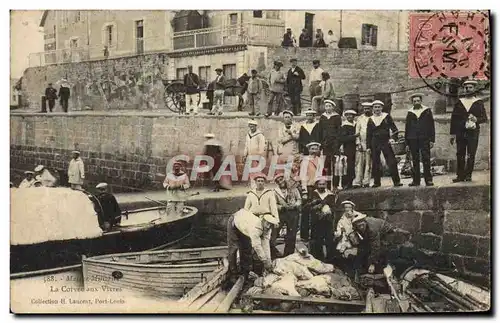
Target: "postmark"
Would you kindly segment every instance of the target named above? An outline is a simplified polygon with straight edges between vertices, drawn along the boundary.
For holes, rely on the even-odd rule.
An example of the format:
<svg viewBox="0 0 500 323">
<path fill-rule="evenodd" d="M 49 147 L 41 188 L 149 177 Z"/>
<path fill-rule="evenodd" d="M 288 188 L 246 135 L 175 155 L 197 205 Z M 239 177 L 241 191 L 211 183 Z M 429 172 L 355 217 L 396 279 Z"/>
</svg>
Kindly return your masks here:
<svg viewBox="0 0 500 323">
<path fill-rule="evenodd" d="M 409 15 L 409 51 L 408 70 L 410 78 L 420 78 L 432 89 L 442 94 L 447 95 L 445 84 L 455 82 L 465 79 L 489 80 L 490 76 L 489 53 L 489 13 L 478 11 L 441 11 L 432 13 L 414 12 Z"/>
</svg>

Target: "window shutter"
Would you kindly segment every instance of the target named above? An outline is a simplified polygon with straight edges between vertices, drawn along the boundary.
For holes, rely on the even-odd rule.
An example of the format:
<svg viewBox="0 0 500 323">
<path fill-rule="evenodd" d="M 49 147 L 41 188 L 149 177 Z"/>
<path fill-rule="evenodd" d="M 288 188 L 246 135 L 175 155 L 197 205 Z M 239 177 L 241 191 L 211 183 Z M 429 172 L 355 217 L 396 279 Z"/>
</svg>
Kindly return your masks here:
<svg viewBox="0 0 500 323">
<path fill-rule="evenodd" d="M 362 24 L 361 44 L 364 45 L 367 43 L 367 35 L 369 31 L 369 25 L 365 24 Z"/>
<path fill-rule="evenodd" d="M 371 45 L 375 47 L 377 46 L 377 39 L 378 27 L 376 26 L 372 26 L 371 33 Z"/>
</svg>

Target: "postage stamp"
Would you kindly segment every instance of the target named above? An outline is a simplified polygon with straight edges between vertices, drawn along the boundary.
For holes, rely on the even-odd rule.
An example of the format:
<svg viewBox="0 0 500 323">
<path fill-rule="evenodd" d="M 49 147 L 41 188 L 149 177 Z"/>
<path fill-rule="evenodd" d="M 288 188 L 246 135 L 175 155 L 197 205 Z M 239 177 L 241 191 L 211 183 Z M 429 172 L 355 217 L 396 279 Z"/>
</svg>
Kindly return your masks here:
<svg viewBox="0 0 500 323">
<path fill-rule="evenodd" d="M 410 77 L 426 79 L 426 80 L 442 78 L 448 79 L 453 78 L 469 78 L 484 80 L 490 78 L 489 63 L 489 13 L 477 11 L 442 11 L 434 13 L 411 12 L 409 18 L 410 36 L 408 56 L 409 72 Z"/>
</svg>

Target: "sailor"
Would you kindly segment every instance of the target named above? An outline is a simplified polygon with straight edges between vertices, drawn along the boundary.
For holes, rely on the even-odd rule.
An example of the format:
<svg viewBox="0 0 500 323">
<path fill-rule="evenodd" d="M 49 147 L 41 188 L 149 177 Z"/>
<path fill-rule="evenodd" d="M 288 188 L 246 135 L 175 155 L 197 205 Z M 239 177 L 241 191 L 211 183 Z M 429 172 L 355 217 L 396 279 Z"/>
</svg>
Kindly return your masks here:
<svg viewBox="0 0 500 323">
<path fill-rule="evenodd" d="M 344 115 L 346 119 L 342 123 L 340 134 L 340 141 L 342 145 L 342 149 L 343 153 L 347 158 L 347 176 L 342 177 L 343 182 L 342 185 L 346 190 L 352 187 L 352 183 L 355 177 L 356 144 L 356 140 L 359 135 L 356 132 L 356 123 L 353 118 L 357 115 L 356 111 L 351 109 L 345 111 Z"/>
<path fill-rule="evenodd" d="M 262 173 L 258 173 L 252 177 L 255 181 L 256 185 L 255 189 L 250 190 L 247 194 L 245 202 L 244 209 L 252 213 L 257 216 L 260 216 L 266 214 L 270 214 L 274 217 L 279 220 L 279 216 L 276 201 L 276 199 L 272 190 L 265 187 L 266 179 L 266 175 Z"/>
<path fill-rule="evenodd" d="M 320 116 L 318 124 L 321 136 L 321 141 L 324 157 L 325 155 L 325 167 L 327 172 L 327 176 L 334 176 L 335 155 L 339 155 L 340 139 L 340 134 L 342 119 L 337 110 L 334 102 L 330 100 L 325 100 L 324 104 L 325 108 L 325 112 Z M 332 183 L 329 179 L 327 187 L 332 188 Z M 332 181 L 335 188 L 338 184 L 337 180 Z"/>
<path fill-rule="evenodd" d="M 182 164 L 178 161 L 174 161 L 172 171 L 167 170 L 167 175 L 163 183 L 163 187 L 166 189 L 167 197 L 167 214 L 178 214 L 182 211 L 184 207 L 184 203 L 187 198 L 186 190 L 190 188 L 190 184 L 188 175 L 182 170 Z"/>
<path fill-rule="evenodd" d="M 354 232 L 352 221 L 354 217 L 361 214 L 355 210 L 355 205 L 352 201 L 346 200 L 341 203 L 341 207 L 343 207 L 343 213 L 338 222 L 335 230 L 334 235 L 336 239 L 340 239 L 337 245 L 337 250 L 339 250 L 344 258 L 348 258 L 350 256 L 355 256 L 357 253 L 357 248 L 350 242 L 349 238 Z"/>
<path fill-rule="evenodd" d="M 295 187 L 292 186 L 286 181 L 283 173 L 278 173 L 274 178 L 275 183 L 279 186 L 274 189 L 279 215 L 280 226 L 274 230 L 271 239 L 271 253 L 272 259 L 278 258 L 279 254 L 276 248 L 276 240 L 283 227 L 286 226 L 285 244 L 283 256 L 287 256 L 295 252 L 296 237 L 297 233 L 301 202 L 301 198 L 299 190 Z"/>
<path fill-rule="evenodd" d="M 457 158 L 457 178 L 453 179 L 453 182 L 471 181 L 474 167 L 476 151 L 477 151 L 480 129 L 480 124 L 487 122 L 487 116 L 483 100 L 475 95 L 477 91 L 476 88 L 478 82 L 470 80 L 464 82 L 465 92 L 465 96 L 459 99 L 455 105 L 452 113 L 450 129 L 451 137 L 449 142 L 453 145 L 456 140 Z M 467 155 L 467 163 L 464 157 Z"/>
<path fill-rule="evenodd" d="M 322 166 L 320 155 L 321 144 L 317 142 L 312 142 L 307 145 L 308 151 L 308 156 L 303 159 L 301 166 L 300 173 L 302 201 L 303 204 L 310 202 L 312 198 L 315 188 L 316 178 L 324 174 L 324 170 L 320 169 Z M 303 207 L 300 223 L 300 236 L 303 241 L 307 242 L 310 237 L 310 216 L 311 209 L 308 207 Z"/>
<path fill-rule="evenodd" d="M 24 173 L 26 177 L 22 181 L 19 186 L 19 188 L 28 188 L 33 187 L 34 182 L 36 181 L 34 177 L 34 172 L 30 171 L 25 171 Z"/>
<path fill-rule="evenodd" d="M 394 230 L 392 226 L 384 220 L 379 218 L 368 217 L 364 214 L 359 213 L 353 218 L 352 223 L 354 231 L 357 233 L 359 242 L 358 247 L 358 255 L 355 264 L 355 268 L 358 273 L 361 271 L 371 273 L 371 274 L 376 272 L 381 273 L 382 269 L 387 265 L 388 237 Z"/>
<path fill-rule="evenodd" d="M 231 189 L 231 181 L 230 177 L 226 176 L 217 179 L 216 176 L 222 164 L 224 155 L 221 142 L 215 139 L 215 135 L 211 133 L 204 134 L 206 140 L 204 144 L 204 155 L 209 156 L 214 159 L 214 163 L 213 168 L 209 171 L 210 178 L 214 183 L 213 191 L 218 192 L 220 188 L 227 189 Z"/>
<path fill-rule="evenodd" d="M 245 161 L 249 156 L 254 156 L 254 160 L 252 160 L 251 166 L 256 167 L 259 163 L 256 156 L 262 156 L 265 160 L 266 154 L 266 139 L 264 135 L 258 128 L 258 123 L 254 120 L 249 120 L 248 123 L 249 130 L 246 136 L 245 141 L 244 155 Z M 250 187 L 253 188 L 256 186 L 252 178 Z"/>
<path fill-rule="evenodd" d="M 365 102 L 361 104 L 363 108 L 363 114 L 358 117 L 356 121 L 356 135 L 357 133 L 356 141 L 357 145 L 355 177 L 353 188 L 365 187 L 369 187 L 370 182 L 371 178 L 371 154 L 367 150 L 367 124 L 372 114 L 372 102 Z"/>
<path fill-rule="evenodd" d="M 82 190 L 82 186 L 84 182 L 85 177 L 84 164 L 80 156 L 80 152 L 75 150 L 76 151 L 72 151 L 72 158 L 69 164 L 68 171 L 68 181 L 72 189 L 77 190 Z"/>
<path fill-rule="evenodd" d="M 293 114 L 290 110 L 286 110 L 282 112 L 283 120 L 283 125 L 279 128 L 278 133 L 278 138 L 277 153 L 278 153 L 280 162 L 286 163 L 289 157 L 289 156 L 293 156 L 294 160 L 299 156 L 299 149 L 298 144 L 300 127 L 295 123 L 293 121 Z"/>
<path fill-rule="evenodd" d="M 325 177 L 319 177 L 316 181 L 315 185 L 316 189 L 312 192 L 311 197 L 306 206 L 310 209 L 311 219 L 311 231 L 310 252 L 318 260 L 331 262 L 334 258 L 335 249 L 333 231 L 337 223 L 334 213 L 337 195 L 331 192 L 327 187 L 327 181 Z M 323 249 L 326 246 L 326 259 Z"/>
<path fill-rule="evenodd" d="M 109 231 L 115 226 L 120 223 L 121 219 L 121 210 L 119 205 L 114 195 L 108 192 L 108 184 L 103 182 L 95 186 L 98 191 L 96 195 L 97 203 L 94 203 L 98 218 L 99 225 L 103 231 Z"/>
<path fill-rule="evenodd" d="M 410 101 L 412 102 L 412 106 L 409 110 L 406 118 L 405 129 L 405 140 L 412 157 L 413 171 L 413 181 L 408 186 L 419 186 L 421 181 L 420 166 L 420 159 L 422 161 L 426 186 L 433 186 L 431 170 L 430 154 L 430 150 L 433 146 L 435 141 L 435 128 L 433 114 L 429 107 L 422 105 L 423 93 L 416 93 L 410 96 Z"/>
<path fill-rule="evenodd" d="M 390 144 L 395 139 L 391 139 L 391 130 L 392 132 L 392 137 L 397 136 L 398 130 L 392 118 L 388 113 L 382 112 L 384 104 L 381 100 L 376 100 L 372 102 L 373 110 L 373 114 L 367 124 L 367 145 L 368 149 L 371 153 L 372 161 L 372 169 L 374 181 L 374 185 L 371 187 L 381 187 L 382 167 L 380 156 L 382 152 L 389 168 L 394 186 L 397 187 L 402 186 L 398 172 L 397 163 L 394 152 Z"/>
<path fill-rule="evenodd" d="M 312 142 L 316 142 L 321 143 L 322 136 L 321 135 L 321 129 L 318 123 L 315 119 L 316 112 L 310 109 L 305 111 L 306 119 L 305 123 L 302 124 L 299 133 L 299 153 L 303 155 L 308 155 L 308 150 L 307 145 Z"/>
<path fill-rule="evenodd" d="M 38 165 L 34 170 L 36 175 L 35 179 L 40 181 L 44 187 L 55 187 L 56 185 L 57 179 L 51 174 L 49 170 L 42 165 Z"/>
</svg>

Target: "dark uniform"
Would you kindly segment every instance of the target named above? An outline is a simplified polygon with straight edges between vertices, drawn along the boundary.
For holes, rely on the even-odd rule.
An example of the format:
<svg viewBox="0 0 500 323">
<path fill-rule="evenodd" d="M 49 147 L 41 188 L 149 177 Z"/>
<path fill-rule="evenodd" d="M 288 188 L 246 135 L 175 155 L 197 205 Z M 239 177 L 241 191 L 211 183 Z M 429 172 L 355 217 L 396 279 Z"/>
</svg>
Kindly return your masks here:
<svg viewBox="0 0 500 323">
<path fill-rule="evenodd" d="M 339 220 L 335 218 L 335 206 L 337 197 L 331 191 L 327 190 L 323 196 L 316 190 L 312 194 L 311 198 L 306 207 L 310 209 L 311 219 L 311 231 L 310 254 L 319 260 L 331 262 L 335 256 L 335 250 L 333 230 Z M 325 214 L 323 211 L 323 207 L 327 205 L 330 209 L 332 214 Z M 326 259 L 323 249 L 326 245 Z"/>
<path fill-rule="evenodd" d="M 398 130 L 391 116 L 386 113 L 382 113 L 378 120 L 375 115 L 371 116 L 367 124 L 367 147 L 371 148 L 372 156 L 372 172 L 374 180 L 374 187 L 380 186 L 380 183 L 382 175 L 382 167 L 380 158 L 380 154 L 383 153 L 391 174 L 394 185 L 400 185 L 400 179 L 397 167 L 397 163 L 393 149 L 389 143 L 390 135 L 390 131 L 393 131 L 393 136 L 397 134 Z"/>
<path fill-rule="evenodd" d="M 319 126 L 321 134 L 321 141 L 318 141 L 322 144 L 323 152 L 325 159 L 325 168 L 328 176 L 333 176 L 335 163 L 334 156 L 339 154 L 341 129 L 342 120 L 340 115 L 335 112 L 331 116 L 327 116 L 324 112 L 320 117 L 319 120 Z M 335 188 L 338 184 L 338 179 L 334 179 L 333 184 Z M 329 181 L 328 185 L 329 189 L 331 184 Z"/>
<path fill-rule="evenodd" d="M 292 107 L 292 112 L 296 115 L 300 115 L 301 111 L 301 94 L 303 90 L 302 80 L 306 78 L 304 71 L 298 66 L 296 66 L 295 69 L 291 68 L 288 70 L 286 83 Z M 298 75 L 293 74 L 297 71 Z"/>
<path fill-rule="evenodd" d="M 480 124 L 487 122 L 487 117 L 483 101 L 479 98 L 461 98 L 455 105 L 452 113 L 450 130 L 450 134 L 456 136 L 457 160 L 457 180 L 461 181 L 466 180 L 471 180 L 471 176 L 474 168 L 475 157 L 478 145 L 480 129 Z M 466 123 L 470 115 L 477 117 L 477 121 L 475 124 L 475 129 L 466 129 Z M 467 153 L 467 163 L 466 165 L 465 157 Z"/>
<path fill-rule="evenodd" d="M 355 176 L 355 170 L 356 148 L 356 127 L 355 122 L 351 123 L 345 120 L 341 127 L 341 131 L 340 140 L 343 147 L 344 154 L 347 158 L 347 176 L 343 176 L 342 181 L 342 186 L 347 188 L 351 187 Z"/>
<path fill-rule="evenodd" d="M 109 223 L 111 228 L 117 224 L 119 224 L 121 220 L 121 210 L 119 205 L 115 197 L 111 193 L 105 192 L 101 192 L 96 195 L 97 201 L 95 204 L 95 209 L 97 213 L 99 225 L 103 230 L 105 222 Z"/>
<path fill-rule="evenodd" d="M 47 87 L 45 91 L 45 95 L 47 102 L 48 100 L 49 111 L 52 112 L 55 105 L 55 102 L 57 98 L 57 90 L 51 87 Z"/>
<path fill-rule="evenodd" d="M 420 167 L 420 160 L 422 160 L 424 173 L 424 179 L 427 185 L 431 185 L 432 179 L 430 160 L 430 143 L 435 143 L 435 128 L 433 115 L 430 107 L 422 106 L 419 109 L 417 105 L 417 108 L 413 107 L 409 111 L 406 118 L 405 131 L 405 140 L 412 156 L 413 170 L 413 183 L 409 185 L 419 185 L 421 180 Z"/>
<path fill-rule="evenodd" d="M 285 257 L 295 252 L 295 248 L 298 228 L 300 209 L 300 203 L 301 197 L 297 187 L 287 187 L 284 191 L 279 187 L 274 189 L 280 220 L 278 228 L 274 228 L 271 238 L 271 258 L 274 259 L 278 257 L 278 253 L 276 247 L 276 240 L 283 226 L 286 226 L 285 246 L 283 256 Z"/>
<path fill-rule="evenodd" d="M 67 87 L 61 86 L 59 90 L 58 97 L 59 95 L 60 100 L 60 104 L 64 112 L 68 112 L 68 105 L 70 94 L 70 89 Z"/>
<path fill-rule="evenodd" d="M 313 127 L 312 125 L 312 128 L 309 132 L 304 125 L 304 123 L 301 127 L 299 131 L 299 153 L 300 153 L 304 155 L 308 155 L 309 154 L 307 146 L 308 143 L 315 142 L 321 143 L 322 134 L 321 133 L 321 128 L 316 120 Z"/>
</svg>

